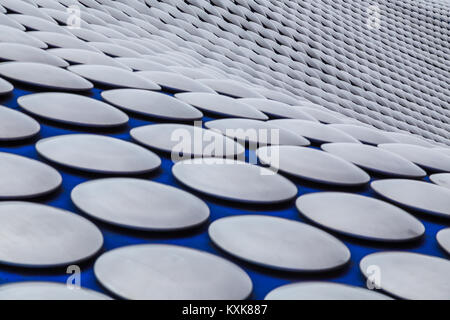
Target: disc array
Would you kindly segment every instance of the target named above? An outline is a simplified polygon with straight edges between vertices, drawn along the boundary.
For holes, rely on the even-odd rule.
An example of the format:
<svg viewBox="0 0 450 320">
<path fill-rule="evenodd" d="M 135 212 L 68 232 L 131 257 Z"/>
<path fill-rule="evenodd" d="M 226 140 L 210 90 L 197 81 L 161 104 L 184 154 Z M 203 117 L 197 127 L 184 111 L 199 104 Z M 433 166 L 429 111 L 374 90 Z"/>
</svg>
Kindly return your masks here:
<svg viewBox="0 0 450 320">
<path fill-rule="evenodd" d="M 450 3 L 445 0 L 392 1 L 302 0 L 165 1 L 149 0 L 0 0 L 0 299 L 450 299 L 449 223 L 450 209 Z M 73 291 L 73 283 L 82 287 Z"/>
</svg>

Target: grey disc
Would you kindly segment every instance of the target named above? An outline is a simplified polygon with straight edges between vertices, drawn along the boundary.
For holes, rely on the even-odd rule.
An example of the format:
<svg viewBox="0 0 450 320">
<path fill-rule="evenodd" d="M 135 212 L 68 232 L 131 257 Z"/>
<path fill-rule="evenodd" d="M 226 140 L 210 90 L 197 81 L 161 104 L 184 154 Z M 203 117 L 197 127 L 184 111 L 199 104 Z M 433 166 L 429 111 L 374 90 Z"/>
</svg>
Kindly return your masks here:
<svg viewBox="0 0 450 320">
<path fill-rule="evenodd" d="M 72 36 L 72 34 L 68 31 L 52 21 L 49 21 L 45 19 L 30 15 L 24 14 L 9 14 L 8 17 L 12 19 L 21 24 L 29 30 L 46 31 L 58 33 Z"/>
<path fill-rule="evenodd" d="M 123 57 L 125 58 L 115 58 L 116 61 L 127 66 L 136 71 L 159 71 L 170 72 L 171 70 L 166 66 L 156 62 L 150 60 L 150 59 L 139 58 L 135 58 L 131 57 L 129 58 Z"/>
<path fill-rule="evenodd" d="M 10 26 L 0 25 L 0 41 L 3 42 L 16 43 L 33 46 L 33 47 L 40 48 L 44 49 L 48 47 L 46 43 L 32 36 L 28 33 Z"/>
<path fill-rule="evenodd" d="M 91 257 L 99 251 L 103 244 L 103 236 L 99 229 L 88 220 L 70 212 L 44 205 L 24 202 L 1 202 L 0 207 L 0 237 L 5 240 L 0 243 L 0 263 L 15 266 L 37 268 L 63 266 L 80 262 Z"/>
<path fill-rule="evenodd" d="M 342 266 L 350 260 L 350 251 L 342 242 L 324 231 L 300 222 L 271 216 L 251 215 L 243 215 L 223 218 L 215 221 L 210 225 L 208 232 L 211 239 L 217 246 L 228 253 L 245 261 L 276 270 L 298 272 L 322 272 L 331 270 Z"/>
<path fill-rule="evenodd" d="M 421 146 L 414 145 L 410 144 L 390 143 L 391 144 L 380 144 L 378 147 L 389 151 L 397 154 L 405 158 L 427 170 L 438 171 L 450 172 L 450 156 L 445 155 L 436 150 Z"/>
<path fill-rule="evenodd" d="M 127 111 L 135 112 L 139 114 L 163 119 L 187 121 L 200 119 L 204 116 L 200 111 L 190 105 L 163 93 L 153 92 L 144 90 L 130 89 L 118 89 L 114 90 L 104 91 L 101 94 L 103 99 L 112 104 Z"/>
<path fill-rule="evenodd" d="M 286 285 L 276 288 L 268 293 L 265 298 L 265 300 L 392 300 L 391 298 L 373 290 L 337 283 L 329 282 L 310 282 L 295 283 Z"/>
<path fill-rule="evenodd" d="M 450 190 L 446 188 L 430 183 L 421 181 L 402 179 L 386 179 L 371 182 L 371 187 L 376 193 L 389 200 L 395 203 L 414 210 L 417 210 L 434 215 L 448 217 L 450 216 Z"/>
<path fill-rule="evenodd" d="M 80 210 L 89 215 L 105 222 L 131 229 L 154 231 L 172 231 L 196 226 L 201 224 L 209 218 L 209 208 L 203 201 L 187 192 L 159 183 L 138 179 L 115 178 L 90 181 L 80 184 L 72 190 L 71 199 Z"/>
<path fill-rule="evenodd" d="M 397 141 L 386 133 L 380 130 L 372 128 L 361 126 L 349 124 L 331 124 L 330 126 L 338 129 L 352 136 L 361 142 L 369 144 L 376 145 L 386 143 L 396 143 Z"/>
<path fill-rule="evenodd" d="M 48 45 L 48 46 L 62 48 L 69 48 L 82 49 L 89 50 L 95 52 L 102 52 L 90 44 L 77 38 L 76 37 L 58 33 L 54 32 L 40 31 L 29 31 L 26 33 L 42 41 Z"/>
<path fill-rule="evenodd" d="M 223 134 L 238 141 L 243 143 L 247 142 L 253 146 L 251 147 L 270 145 L 282 145 L 307 146 L 310 144 L 308 140 L 290 131 L 272 125 L 267 122 L 253 119 L 243 119 L 235 118 L 233 119 L 224 119 L 209 121 L 205 123 L 205 127 Z"/>
<path fill-rule="evenodd" d="M 32 118 L 18 111 L 6 107 L 0 106 L 0 141 L 9 141 L 25 139 L 32 137 L 39 133 L 40 129 L 39 123 Z"/>
<path fill-rule="evenodd" d="M 206 252 L 179 246 L 165 245 L 134 245 L 116 249 L 105 253 L 96 260 L 94 267 L 95 276 L 104 287 L 118 296 L 125 299 L 172 300 L 237 300 L 246 299 L 252 291 L 252 282 L 246 273 L 238 266 L 222 258 Z"/>
<path fill-rule="evenodd" d="M 0 79 L 0 95 L 3 95 L 8 94 L 12 92 L 14 88 L 12 84 L 11 84 L 7 81 L 1 78 Z"/>
<path fill-rule="evenodd" d="M 405 211 L 384 201 L 355 194 L 339 192 L 318 192 L 304 195 L 298 198 L 295 205 L 302 215 L 321 226 L 329 229 L 349 236 L 363 239 L 376 241 L 395 242 L 407 241 L 416 239 L 424 235 L 425 229 L 422 223 L 414 217 Z"/>
<path fill-rule="evenodd" d="M 436 239 L 441 248 L 448 254 L 450 254 L 450 228 L 446 228 L 448 229 L 443 229 L 438 232 L 436 236 Z"/>
<path fill-rule="evenodd" d="M 450 173 L 441 173 L 439 174 L 434 174 L 429 176 L 429 177 L 431 181 L 432 182 L 440 186 L 450 189 Z"/>
<path fill-rule="evenodd" d="M 295 107 L 304 112 L 315 118 L 316 120 L 321 122 L 325 124 L 339 124 L 343 122 L 343 121 L 339 114 L 334 113 L 327 109 L 323 107 L 319 108 L 321 106 L 306 102 L 308 103 L 303 103 L 304 105 L 295 106 Z"/>
<path fill-rule="evenodd" d="M 245 148 L 241 145 L 233 140 L 213 131 L 194 126 L 177 124 L 155 124 L 131 129 L 130 134 L 133 139 L 146 146 L 152 148 L 165 152 L 173 153 L 172 160 L 176 159 L 185 159 L 195 157 L 226 157 L 243 156 L 245 152 Z"/>
<path fill-rule="evenodd" d="M 150 90 L 160 90 L 161 88 L 159 85 L 140 76 L 136 73 L 121 68 L 103 65 L 76 65 L 68 67 L 68 70 L 73 72 L 89 80 L 102 85 L 121 88 L 132 88 Z"/>
<path fill-rule="evenodd" d="M 431 148 L 433 148 L 433 144 L 430 143 L 422 137 L 404 132 L 387 132 L 387 134 L 396 140 L 400 143 L 410 144 Z"/>
<path fill-rule="evenodd" d="M 398 177 L 412 177 L 417 178 L 426 176 L 426 172 L 416 165 L 408 160 L 393 153 L 383 149 L 373 146 L 350 143 L 331 143 L 320 146 L 323 150 L 328 152 L 353 163 L 360 167 L 380 174 Z"/>
<path fill-rule="evenodd" d="M 111 300 L 111 298 L 99 292 L 84 288 L 70 288 L 67 284 L 54 282 L 47 282 L 27 281 L 25 282 L 20 282 L 2 285 L 0 287 L 0 300 Z"/>
<path fill-rule="evenodd" d="M 30 2 L 32 3 L 27 3 L 27 1 L 3 0 L 0 0 L 0 4 L 9 10 L 9 11 L 18 13 L 26 15 L 30 15 L 38 17 L 46 20 L 52 22 L 56 22 L 49 15 L 44 12 L 39 10 L 36 6 L 32 5 L 33 1 Z"/>
<path fill-rule="evenodd" d="M 257 92 L 251 89 L 247 86 L 239 81 L 228 79 L 201 79 L 200 81 L 204 84 L 218 92 L 222 94 L 228 95 L 239 98 L 264 98 L 264 96 Z"/>
<path fill-rule="evenodd" d="M 172 171 L 176 179 L 185 185 L 197 191 L 216 197 L 223 199 L 247 203 L 276 203 L 292 199 L 297 193 L 297 188 L 292 182 L 268 169 L 260 167 L 239 161 L 234 161 L 229 159 L 207 158 L 202 159 L 187 160 L 176 163 L 172 168 Z"/>
<path fill-rule="evenodd" d="M 20 106 L 28 112 L 46 119 L 69 124 L 91 127 L 110 127 L 123 125 L 128 122 L 128 116 L 121 111 L 107 104 L 97 100 L 80 95 L 65 93 L 59 93 L 52 92 L 48 93 L 40 93 L 27 95 L 20 97 L 17 101 Z"/>
<path fill-rule="evenodd" d="M 9 17 L 6 13 L 6 9 L 4 9 L 0 4 L 0 25 L 10 27 L 17 29 L 21 31 L 25 31 L 26 30 L 24 26 Z"/>
<path fill-rule="evenodd" d="M 212 89 L 195 80 L 191 79 L 187 77 L 176 73 L 160 71 L 141 71 L 136 73 L 145 78 L 158 84 L 163 87 L 168 88 L 173 90 L 190 92 L 192 91 L 197 92 L 201 92 L 216 93 Z"/>
<path fill-rule="evenodd" d="M 333 185 L 350 186 L 366 184 L 370 181 L 370 176 L 360 168 L 351 163 L 331 154 L 318 150 L 293 146 L 273 146 L 259 148 L 256 153 L 260 162 L 273 168 L 297 177 L 315 182 Z"/>
<path fill-rule="evenodd" d="M 22 44 L 14 43 L 0 43 L 0 60 L 31 62 L 42 63 L 52 65 L 58 67 L 66 67 L 69 65 L 66 61 L 49 53 L 45 50 L 40 49 L 32 46 Z"/>
<path fill-rule="evenodd" d="M 245 98 L 237 100 L 250 105 L 251 105 L 260 111 L 270 116 L 277 118 L 283 118 L 300 119 L 312 121 L 317 122 L 315 118 L 297 108 L 291 106 L 283 103 L 271 100 L 258 98 Z"/>
<path fill-rule="evenodd" d="M 146 149 L 129 142 L 105 136 L 89 134 L 74 134 L 70 135 L 64 135 L 43 139 L 36 143 L 36 149 L 41 156 L 56 163 L 72 168 L 90 172 L 110 174 L 139 174 L 148 172 L 156 169 L 160 166 L 161 162 L 159 157 Z"/>
<path fill-rule="evenodd" d="M 435 150 L 439 152 L 444 155 L 449 156 L 450 156 L 450 148 L 446 147 L 436 147 L 438 148 L 433 148 L 433 150 Z"/>
<path fill-rule="evenodd" d="M 95 65 L 103 65 L 116 67 L 131 71 L 131 69 L 124 65 L 118 62 L 114 59 L 100 52 L 96 52 L 88 50 L 83 49 L 67 48 L 56 48 L 46 50 L 53 55 L 61 58 L 71 63 L 77 63 Z"/>
<path fill-rule="evenodd" d="M 339 130 L 321 123 L 310 121 L 294 119 L 282 119 L 280 120 L 274 120 L 268 121 L 268 123 L 284 129 L 292 131 L 292 132 L 305 137 L 312 141 L 317 143 L 340 142 L 345 142 L 360 143 L 358 140 L 347 134 Z"/>
<path fill-rule="evenodd" d="M 361 260 L 360 265 L 361 271 L 365 277 L 374 277 L 374 272 L 379 275 L 381 289 L 399 298 L 415 300 L 450 300 L 450 261 L 441 258 L 414 253 L 406 252 L 382 252 L 368 255 Z"/>
<path fill-rule="evenodd" d="M 113 57 L 134 57 L 138 58 L 142 56 L 141 55 L 132 49 L 124 47 L 124 46 L 112 43 L 100 42 L 88 42 L 90 43 L 88 44 L 106 54 Z M 109 30 L 113 30 L 110 27 Z"/>
<path fill-rule="evenodd" d="M 92 83 L 73 73 L 61 68 L 41 63 L 21 62 L 9 62 L 0 64 L 0 75 L 10 79 L 30 85 L 56 90 L 79 91 L 84 91 L 92 89 L 93 87 Z"/>
<path fill-rule="evenodd" d="M 266 115 L 250 105 L 244 104 L 235 99 L 225 96 L 217 94 L 197 92 L 190 92 L 188 93 L 179 93 L 175 95 L 175 97 L 200 109 L 221 116 L 236 117 L 263 120 L 269 119 Z"/>
<path fill-rule="evenodd" d="M 62 184 L 62 178 L 58 171 L 47 165 L 38 161 L 13 154 L 0 152 L 0 199 L 20 199 L 36 197 L 44 195 L 56 190 Z"/>
</svg>

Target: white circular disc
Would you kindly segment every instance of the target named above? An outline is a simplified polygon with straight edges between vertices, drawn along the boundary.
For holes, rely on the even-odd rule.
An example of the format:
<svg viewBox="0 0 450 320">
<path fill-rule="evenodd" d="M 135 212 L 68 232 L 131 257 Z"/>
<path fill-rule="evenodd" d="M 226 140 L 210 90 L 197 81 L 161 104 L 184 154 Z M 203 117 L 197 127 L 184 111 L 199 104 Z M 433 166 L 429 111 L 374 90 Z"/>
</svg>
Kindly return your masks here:
<svg viewBox="0 0 450 320">
<path fill-rule="evenodd" d="M 316 149 L 292 146 L 273 146 L 259 148 L 256 153 L 260 162 L 265 165 L 269 165 L 271 168 L 278 169 L 283 172 L 297 177 L 315 182 L 333 185 L 346 186 L 362 185 L 370 182 L 370 176 L 361 169 L 351 163 L 331 154 Z"/>
<path fill-rule="evenodd" d="M 360 269 L 364 276 L 368 277 L 373 276 L 375 271 L 381 278 L 379 284 L 382 290 L 402 299 L 421 300 L 450 300 L 450 261 L 441 258 L 409 252 L 397 252 L 383 252 L 371 254 L 363 258 L 360 263 Z"/>
<path fill-rule="evenodd" d="M 42 196 L 52 192 L 59 188 L 62 182 L 62 178 L 58 171 L 47 165 L 38 161 L 13 154 L 0 152 L 0 199 L 22 199 Z"/>
<path fill-rule="evenodd" d="M 136 73 L 144 78 L 154 82 L 161 86 L 170 90 L 193 92 L 201 92 L 216 93 L 208 87 L 197 81 L 176 73 L 160 71 L 141 71 Z"/>
<path fill-rule="evenodd" d="M 331 143 L 320 146 L 323 150 L 351 162 L 360 167 L 380 174 L 398 177 L 409 177 L 418 178 L 426 176 L 426 172 L 416 165 L 408 160 L 389 151 L 376 147 L 362 144 L 346 143 Z"/>
<path fill-rule="evenodd" d="M 397 154 L 405 158 L 427 170 L 437 171 L 450 172 L 450 156 L 445 155 L 436 150 L 421 146 L 409 144 L 391 143 L 386 144 L 380 144 L 378 147 L 389 151 Z"/>
<path fill-rule="evenodd" d="M 25 282 L 21 282 L 6 284 L 0 286 L 0 300 L 111 300 L 111 298 L 99 292 L 84 288 L 70 288 L 66 283 L 46 282 L 29 281 Z"/>
<path fill-rule="evenodd" d="M 252 291 L 252 282 L 246 273 L 236 265 L 224 259 L 206 252 L 179 246 L 167 245 L 135 245 L 123 247 L 109 251 L 100 256 L 95 263 L 94 268 L 95 276 L 104 287 L 121 298 L 137 300 L 238 300 L 246 299 Z"/>
<path fill-rule="evenodd" d="M 294 119 L 282 119 L 278 120 L 272 120 L 267 122 L 272 125 L 289 130 L 298 135 L 305 137 L 310 140 L 317 143 L 340 142 L 360 143 L 358 140 L 347 134 L 339 130 L 326 125 L 321 123 L 311 121 Z"/>
<path fill-rule="evenodd" d="M 265 121 L 250 119 L 228 118 L 205 122 L 205 127 L 223 134 L 242 143 L 249 143 L 251 148 L 255 148 L 256 146 L 277 145 L 306 146 L 310 144 L 308 140 L 288 130 L 274 126 Z"/>
<path fill-rule="evenodd" d="M 65 93 L 50 92 L 48 93 L 40 93 L 21 96 L 17 101 L 22 108 L 28 112 L 46 119 L 69 124 L 91 127 L 111 127 L 125 125 L 128 121 L 128 116 L 121 111 L 103 102 L 87 97 L 81 95 Z"/>
<path fill-rule="evenodd" d="M 247 203 L 276 203 L 289 200 L 296 196 L 297 192 L 297 187 L 291 182 L 285 178 L 265 168 L 238 161 L 234 161 L 229 159 L 207 158 L 202 159 L 186 160 L 176 163 L 172 168 L 172 172 L 177 180 L 192 189 L 222 199 Z"/>
<path fill-rule="evenodd" d="M 64 266 L 77 263 L 91 257 L 99 251 L 103 244 L 103 237 L 101 232 L 94 224 L 78 215 L 60 209 L 38 204 L 23 202 L 1 202 L 0 207 L 0 238 L 8 240 L 0 242 L 0 263 L 15 266 L 36 268 Z"/>
<path fill-rule="evenodd" d="M 89 65 L 77 65 L 68 67 L 68 70 L 73 72 L 84 78 L 99 84 L 113 87 L 124 88 L 132 88 L 150 90 L 161 90 L 160 86 L 155 83 L 144 78 L 133 72 L 117 67 L 102 65 Z"/>
<path fill-rule="evenodd" d="M 188 121 L 201 119 L 203 115 L 200 111 L 190 105 L 163 93 L 154 92 L 145 90 L 129 89 L 118 89 L 114 90 L 104 91 L 101 94 L 103 99 L 112 104 L 122 109 L 140 114 L 146 116 L 170 120 Z"/>
<path fill-rule="evenodd" d="M 450 173 L 440 173 L 436 174 L 433 174 L 429 176 L 431 182 L 432 182 L 440 186 L 450 189 Z"/>
<path fill-rule="evenodd" d="M 71 135 L 64 135 L 43 139 L 36 143 L 36 149 L 41 156 L 49 160 L 68 167 L 85 171 L 110 174 L 139 174 L 148 172 L 157 169 L 162 162 L 158 156 L 142 147 L 129 142 L 105 136 L 89 134 L 73 134 Z"/>
<path fill-rule="evenodd" d="M 72 190 L 71 198 L 76 207 L 87 214 L 102 221 L 127 228 L 142 230 L 159 231 L 172 231 L 197 226 L 206 221 L 209 216 L 209 208 L 203 201 L 187 192 L 159 183 L 138 179 L 115 178 L 88 181 L 77 186 Z"/>
<path fill-rule="evenodd" d="M 337 192 L 318 192 L 304 195 L 298 198 L 296 202 L 296 206 L 300 213 L 318 225 L 349 236 L 368 240 L 390 242 L 397 242 L 414 240 L 422 236 L 426 229 L 420 221 L 405 211 L 391 204 L 377 199 L 349 193 Z"/>
<path fill-rule="evenodd" d="M 427 213 L 439 216 L 448 217 L 450 216 L 450 190 L 446 188 L 430 183 L 421 181 L 402 179 L 386 179 L 371 182 L 371 187 L 375 192 L 383 197 L 388 199 L 393 202 L 414 210 L 418 210 Z"/>
<path fill-rule="evenodd" d="M 12 84 L 11 84 L 7 81 L 1 78 L 0 79 L 0 95 L 4 95 L 8 94 L 12 92 L 14 88 Z"/>
<path fill-rule="evenodd" d="M 0 75 L 13 80 L 21 82 L 26 84 L 54 90 L 79 91 L 84 91 L 92 89 L 93 87 L 92 83 L 73 73 L 61 68 L 41 63 L 23 62 L 8 62 L 0 64 Z"/>
<path fill-rule="evenodd" d="M 276 270 L 296 272 L 323 272 L 338 268 L 346 264 L 350 258 L 350 251 L 341 241 L 324 231 L 300 222 L 271 216 L 251 215 L 242 215 L 223 218 L 215 221 L 210 225 L 208 233 L 213 243 L 226 252 L 245 261 Z"/>
<path fill-rule="evenodd" d="M 266 120 L 269 118 L 264 114 L 252 106 L 238 102 L 240 101 L 229 97 L 211 93 L 193 92 L 188 93 L 179 93 L 175 95 L 176 98 L 204 111 L 221 116 L 244 118 L 262 120 Z"/>
<path fill-rule="evenodd" d="M 450 228 L 446 228 L 439 231 L 436 236 L 436 239 L 441 248 L 448 254 L 450 254 Z"/>
<path fill-rule="evenodd" d="M 9 141 L 20 140 L 30 138 L 38 134 L 40 130 L 40 124 L 32 118 L 26 115 L 21 112 L 6 107 L 0 106 L 0 141 Z"/>
<path fill-rule="evenodd" d="M 241 144 L 237 143 L 233 140 L 213 131 L 194 126 L 177 124 L 154 124 L 135 128 L 130 131 L 130 135 L 138 142 L 148 147 L 173 154 L 172 160 L 183 160 L 195 157 L 226 157 L 243 156 L 245 152 L 245 148 Z"/>
<path fill-rule="evenodd" d="M 266 295 L 265 300 L 342 300 L 392 300 L 391 298 L 376 291 L 367 289 L 338 283 L 328 282 L 311 282 L 307 281 L 307 282 L 294 283 L 275 288 Z"/>
</svg>

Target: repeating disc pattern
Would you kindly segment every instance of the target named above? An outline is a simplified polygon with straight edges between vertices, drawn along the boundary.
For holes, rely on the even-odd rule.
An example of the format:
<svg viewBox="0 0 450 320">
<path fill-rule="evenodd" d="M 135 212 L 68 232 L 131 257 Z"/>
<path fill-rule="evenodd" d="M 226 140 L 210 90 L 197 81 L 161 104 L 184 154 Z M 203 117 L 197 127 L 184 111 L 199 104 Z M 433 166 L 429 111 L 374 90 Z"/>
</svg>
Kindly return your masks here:
<svg viewBox="0 0 450 320">
<path fill-rule="evenodd" d="M 448 0 L 332 0 L 165 1 L 139 0 L 0 0 L 0 298 L 41 299 L 266 299 L 372 299 L 399 298 L 449 299 L 448 222 L 450 215 L 450 33 Z M 81 276 L 83 288 L 75 292 L 63 287 L 71 272 Z M 381 285 L 375 281 L 378 270 L 381 274 Z M 365 287 L 381 287 L 382 293 Z"/>
</svg>

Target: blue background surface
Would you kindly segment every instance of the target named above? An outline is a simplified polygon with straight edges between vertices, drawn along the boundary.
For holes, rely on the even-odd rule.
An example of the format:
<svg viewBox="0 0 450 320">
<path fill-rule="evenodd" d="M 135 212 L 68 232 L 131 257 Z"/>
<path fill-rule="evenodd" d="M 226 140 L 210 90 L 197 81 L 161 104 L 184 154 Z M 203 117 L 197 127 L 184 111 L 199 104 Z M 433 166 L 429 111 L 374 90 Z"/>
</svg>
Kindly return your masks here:
<svg viewBox="0 0 450 320">
<path fill-rule="evenodd" d="M 445 253 L 439 248 L 435 238 L 437 232 L 450 224 L 447 220 L 433 218 L 421 214 L 415 215 L 425 224 L 426 234 L 422 240 L 408 244 L 397 244 L 391 245 L 355 240 L 334 234 L 348 246 L 352 255 L 350 265 L 336 272 L 307 275 L 303 274 L 277 272 L 247 264 L 233 258 L 217 249 L 210 241 L 207 232 L 207 225 L 191 230 L 175 233 L 166 233 L 136 232 L 124 229 L 116 228 L 100 222 L 94 221 L 101 230 L 104 237 L 104 251 L 128 245 L 146 243 L 157 243 L 172 244 L 195 248 L 225 257 L 241 266 L 251 277 L 254 287 L 251 299 L 263 299 L 269 291 L 279 286 L 296 281 L 313 280 L 325 280 L 355 285 L 361 287 L 365 286 L 365 280 L 362 276 L 359 269 L 359 261 L 368 254 L 384 250 L 407 250 L 442 257 L 446 257 Z M 244 206 L 229 202 L 223 202 L 192 192 L 205 200 L 211 211 L 210 222 L 226 216 L 249 214 L 259 214 L 277 216 L 299 221 L 306 221 L 298 214 L 293 201 L 284 205 L 270 206 Z M 63 179 L 62 188 L 50 196 L 34 200 L 46 204 L 81 214 L 74 206 L 70 199 L 70 192 L 76 185 L 93 178 L 106 177 L 98 175 L 85 174 L 54 165 L 62 175 Z M 34 145 L 37 140 L 58 135 L 87 132 L 83 129 L 53 124 L 39 120 L 41 127 L 41 132 L 38 137 L 23 144 L 0 144 L 0 151 L 12 153 L 47 162 L 38 156 Z M 39 270 L 29 270 L 0 266 L 0 284 L 33 280 L 66 282 L 69 276 L 65 269 Z M 174 186 L 178 188 L 185 188 L 176 181 L 171 173 L 172 162 L 169 156 L 158 153 L 162 160 L 162 167 L 157 173 L 141 177 Z M 150 120 L 130 116 L 130 121 L 128 127 L 113 131 L 100 133 L 132 142 L 129 132 L 132 128 L 154 123 Z M 96 280 L 93 271 L 94 258 L 82 264 L 81 286 L 105 292 Z M 15 89 L 12 95 L 5 98 L 0 97 L 0 104 L 11 108 L 20 110 L 16 102 L 18 97 L 32 92 L 20 89 Z M 299 196 L 305 193 L 332 190 L 325 186 L 314 185 L 301 181 L 296 181 Z M 368 186 L 355 191 L 361 194 L 375 196 Z M 94 89 L 91 93 L 92 97 L 101 100 L 100 89 Z M 344 191 L 349 190 L 340 188 L 335 190 Z M 204 121 L 211 120 L 205 117 Z M 89 133 L 97 132 L 88 130 Z"/>
</svg>

